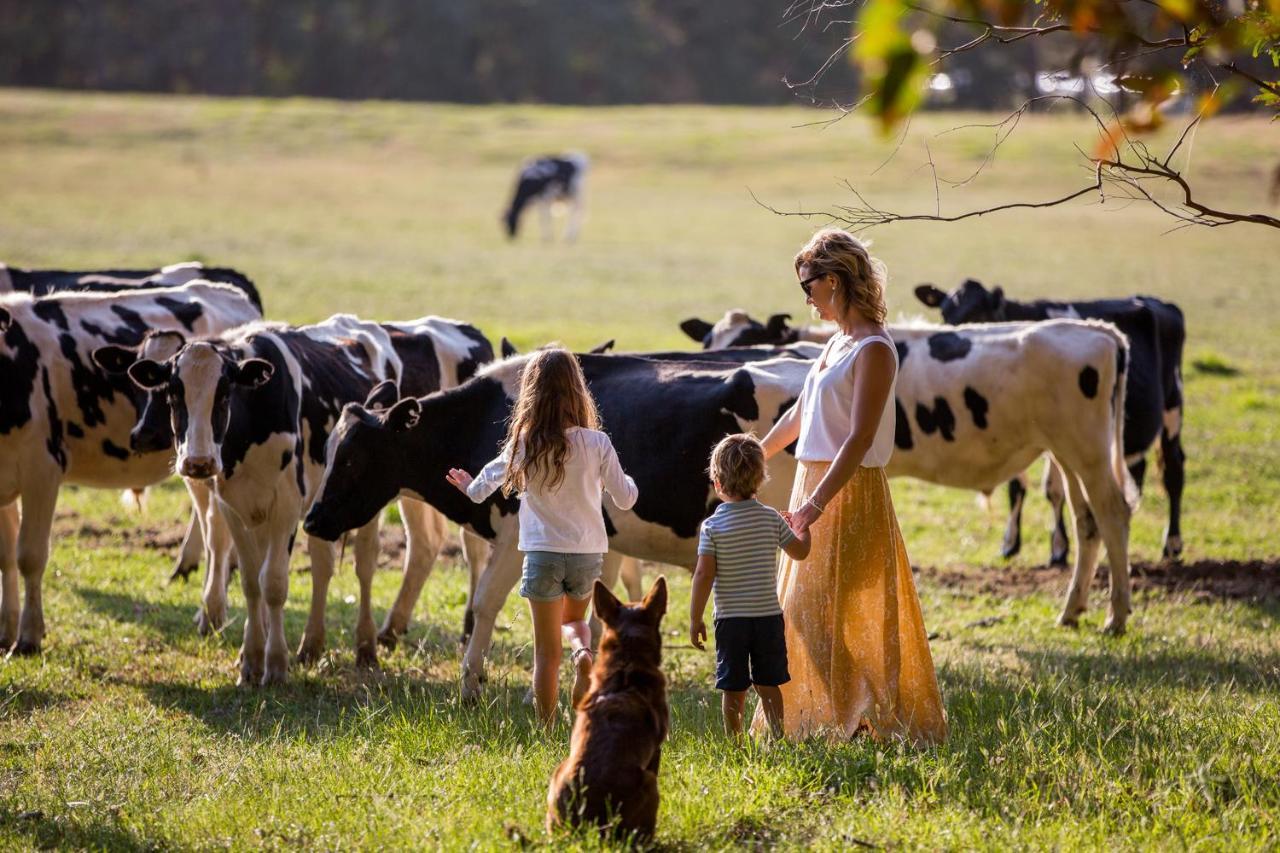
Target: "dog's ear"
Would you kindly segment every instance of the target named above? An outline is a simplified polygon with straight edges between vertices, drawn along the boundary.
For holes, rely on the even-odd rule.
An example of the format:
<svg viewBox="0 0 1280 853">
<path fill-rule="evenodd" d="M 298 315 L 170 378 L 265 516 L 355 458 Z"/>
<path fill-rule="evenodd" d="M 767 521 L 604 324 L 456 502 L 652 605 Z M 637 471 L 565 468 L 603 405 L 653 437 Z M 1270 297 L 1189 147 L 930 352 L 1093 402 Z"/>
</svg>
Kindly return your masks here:
<svg viewBox="0 0 1280 853">
<path fill-rule="evenodd" d="M 666 611 L 668 598 L 666 581 L 665 576 L 660 576 L 642 601 L 642 606 L 646 614 L 655 624 L 660 622 Z"/>
<path fill-rule="evenodd" d="M 500 344 L 500 350 L 502 358 L 509 358 L 517 355 L 519 351 L 511 341 L 506 336 L 502 336 Z"/>
<path fill-rule="evenodd" d="M 615 625 L 622 605 L 618 598 L 612 593 L 604 583 L 598 579 L 594 582 L 593 597 L 593 607 L 596 614 L 605 624 L 611 627 Z"/>
</svg>

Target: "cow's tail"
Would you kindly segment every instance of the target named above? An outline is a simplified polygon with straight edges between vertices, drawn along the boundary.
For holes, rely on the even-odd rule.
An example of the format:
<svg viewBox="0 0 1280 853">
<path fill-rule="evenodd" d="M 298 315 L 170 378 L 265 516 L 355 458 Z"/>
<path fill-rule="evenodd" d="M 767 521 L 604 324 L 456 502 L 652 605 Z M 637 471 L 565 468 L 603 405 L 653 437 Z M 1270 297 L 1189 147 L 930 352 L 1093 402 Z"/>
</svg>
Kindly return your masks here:
<svg viewBox="0 0 1280 853">
<path fill-rule="evenodd" d="M 1117 328 L 1107 323 L 1108 329 L 1116 343 L 1116 374 L 1111 397 L 1111 416 L 1113 427 L 1112 463 L 1114 475 L 1124 495 L 1125 501 L 1131 512 L 1137 509 L 1140 497 L 1140 491 L 1128 468 L 1125 456 L 1124 437 L 1125 410 L 1130 349 L 1128 338 Z"/>
</svg>

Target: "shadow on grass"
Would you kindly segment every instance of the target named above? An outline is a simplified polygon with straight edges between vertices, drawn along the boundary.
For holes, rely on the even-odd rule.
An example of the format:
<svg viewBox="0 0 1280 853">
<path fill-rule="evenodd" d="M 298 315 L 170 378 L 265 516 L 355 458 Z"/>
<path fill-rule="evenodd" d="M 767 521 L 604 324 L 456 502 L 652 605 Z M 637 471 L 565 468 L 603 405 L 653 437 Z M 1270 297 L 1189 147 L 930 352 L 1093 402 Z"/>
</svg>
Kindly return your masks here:
<svg viewBox="0 0 1280 853">
<path fill-rule="evenodd" d="M 0 805 L 0 839 L 7 835 L 11 838 L 21 839 L 27 849 L 153 850 L 163 848 L 165 844 L 140 835 L 120 825 L 114 815 L 102 812 L 83 816 L 75 812 L 58 815 L 48 815 L 39 810 L 22 811 L 14 809 L 10 804 Z"/>
<path fill-rule="evenodd" d="M 1067 651 L 1012 649 L 1017 655 L 1042 672 L 1059 675 L 1082 687 L 1101 681 L 1136 688 L 1174 687 L 1196 691 L 1217 687 L 1272 694 L 1280 690 L 1280 652 L 1256 652 L 1243 659 L 1203 650 L 1183 648 L 1167 648 L 1118 653 L 1101 650 L 1081 650 Z"/>
</svg>

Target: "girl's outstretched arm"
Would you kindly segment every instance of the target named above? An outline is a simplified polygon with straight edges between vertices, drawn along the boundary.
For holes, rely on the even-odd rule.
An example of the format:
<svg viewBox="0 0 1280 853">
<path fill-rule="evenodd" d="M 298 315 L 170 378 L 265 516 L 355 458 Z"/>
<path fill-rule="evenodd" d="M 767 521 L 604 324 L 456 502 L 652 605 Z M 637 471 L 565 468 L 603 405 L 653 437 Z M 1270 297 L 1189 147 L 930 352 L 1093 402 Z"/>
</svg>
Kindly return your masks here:
<svg viewBox="0 0 1280 853">
<path fill-rule="evenodd" d="M 601 463 L 601 482 L 617 507 L 622 510 L 627 510 L 633 507 L 638 497 L 638 488 L 632 478 L 623 471 L 614 448 L 606 436 Z"/>
</svg>

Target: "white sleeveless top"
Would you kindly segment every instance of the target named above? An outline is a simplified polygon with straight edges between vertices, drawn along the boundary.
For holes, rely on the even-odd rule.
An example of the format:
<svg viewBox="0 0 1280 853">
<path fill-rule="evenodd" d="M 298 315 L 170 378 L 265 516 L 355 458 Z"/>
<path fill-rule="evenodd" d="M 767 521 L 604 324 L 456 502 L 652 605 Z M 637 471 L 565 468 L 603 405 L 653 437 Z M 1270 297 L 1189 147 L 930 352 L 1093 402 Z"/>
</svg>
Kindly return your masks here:
<svg viewBox="0 0 1280 853">
<path fill-rule="evenodd" d="M 869 343 L 877 341 L 889 347 L 894 357 L 895 371 L 889 394 L 873 442 L 860 464 L 864 467 L 884 467 L 893 453 L 896 424 L 895 390 L 898 359 L 896 347 L 888 337 L 881 335 L 867 336 L 839 354 L 831 356 L 837 342 L 847 343 L 848 335 L 836 335 L 828 342 L 819 359 L 814 362 L 806 378 L 801 395 L 796 405 L 800 407 L 801 425 L 796 454 L 797 460 L 804 462 L 832 461 L 852 433 L 853 413 L 853 364 L 859 352 Z"/>
</svg>

